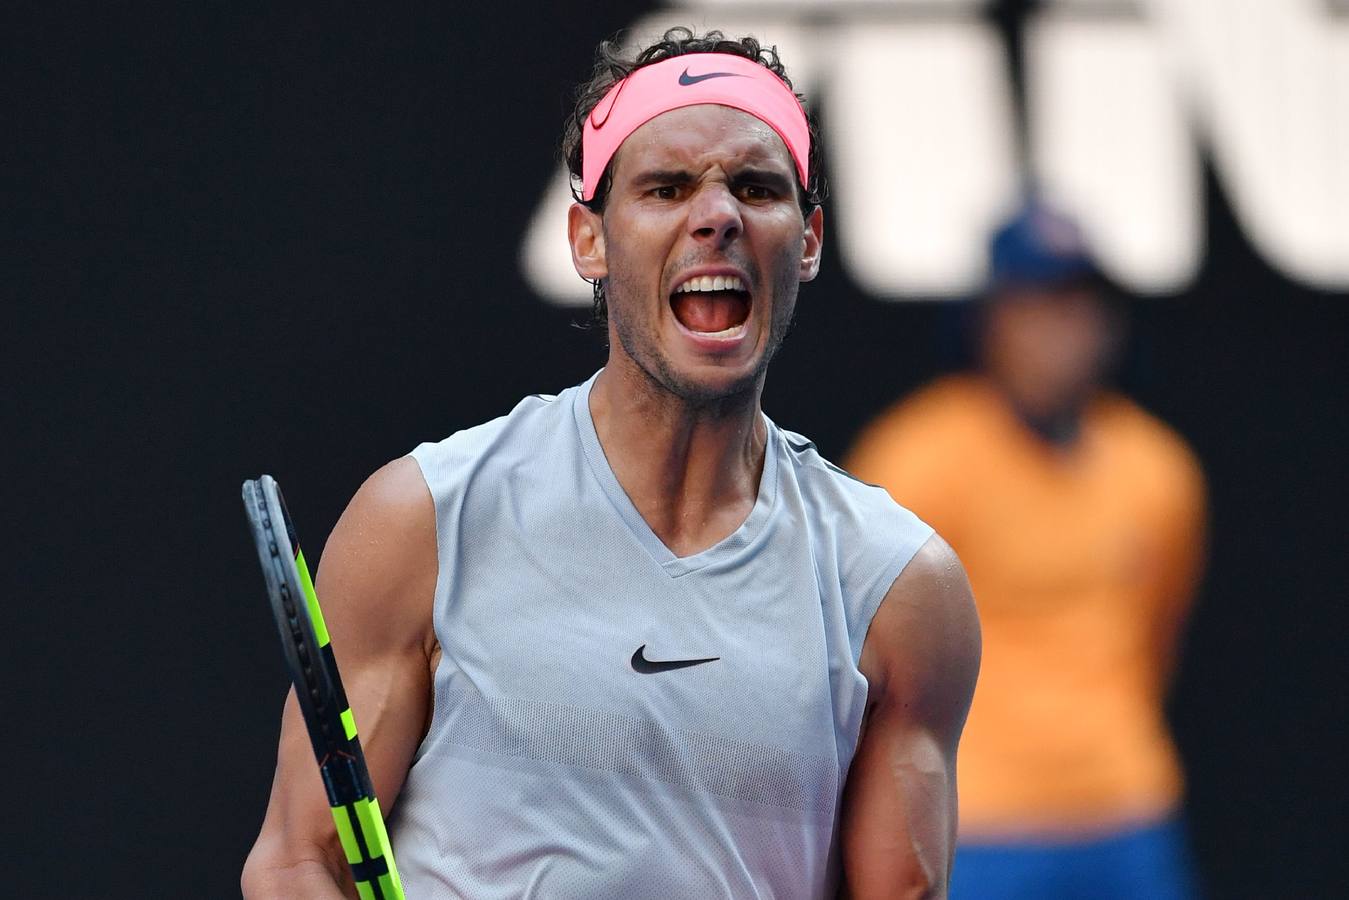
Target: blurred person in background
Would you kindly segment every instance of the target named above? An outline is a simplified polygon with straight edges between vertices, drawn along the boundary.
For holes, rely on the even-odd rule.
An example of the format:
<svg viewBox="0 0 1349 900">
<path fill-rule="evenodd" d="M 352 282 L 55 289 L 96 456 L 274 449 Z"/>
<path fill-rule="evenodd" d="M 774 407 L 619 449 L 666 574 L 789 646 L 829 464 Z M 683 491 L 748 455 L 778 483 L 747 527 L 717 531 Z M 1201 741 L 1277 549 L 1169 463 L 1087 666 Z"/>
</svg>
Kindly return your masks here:
<svg viewBox="0 0 1349 900">
<path fill-rule="evenodd" d="M 992 236 L 989 282 L 975 310 L 973 339 L 978 371 L 941 378 L 883 413 L 860 437 L 845 467 L 862 480 L 881 485 L 946 537 L 967 567 L 983 626 L 984 662 L 958 761 L 960 839 L 950 894 L 956 900 L 1020 898 L 1189 898 L 1197 895 L 1179 814 L 1183 791 L 1182 771 L 1164 718 L 1163 701 L 1181 627 L 1196 588 L 1204 554 L 1205 494 L 1200 466 L 1182 438 L 1129 400 L 1102 387 L 1123 339 L 1124 322 L 1074 221 L 1034 199 Z"/>
</svg>

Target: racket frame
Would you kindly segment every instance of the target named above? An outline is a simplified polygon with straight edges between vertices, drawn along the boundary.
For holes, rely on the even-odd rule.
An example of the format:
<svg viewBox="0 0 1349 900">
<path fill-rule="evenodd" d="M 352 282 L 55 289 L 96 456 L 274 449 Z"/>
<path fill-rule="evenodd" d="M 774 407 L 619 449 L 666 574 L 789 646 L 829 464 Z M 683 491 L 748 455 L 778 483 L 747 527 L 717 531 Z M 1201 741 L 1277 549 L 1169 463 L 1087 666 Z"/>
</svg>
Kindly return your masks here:
<svg viewBox="0 0 1349 900">
<path fill-rule="evenodd" d="M 270 475 L 243 483 L 242 495 L 267 589 L 269 603 L 281 642 L 285 661 L 313 749 L 338 835 L 361 900 L 405 900 L 386 826 L 373 787 L 309 570 L 278 484 Z"/>
</svg>

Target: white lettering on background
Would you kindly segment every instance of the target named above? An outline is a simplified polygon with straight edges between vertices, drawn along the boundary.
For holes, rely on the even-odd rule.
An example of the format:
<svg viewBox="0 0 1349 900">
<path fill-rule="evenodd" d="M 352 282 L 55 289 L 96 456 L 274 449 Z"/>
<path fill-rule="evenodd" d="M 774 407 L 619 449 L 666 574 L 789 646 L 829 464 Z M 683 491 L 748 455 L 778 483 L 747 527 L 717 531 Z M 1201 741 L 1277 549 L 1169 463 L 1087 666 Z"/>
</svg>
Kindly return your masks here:
<svg viewBox="0 0 1349 900">
<path fill-rule="evenodd" d="M 778 45 L 799 90 L 818 100 L 824 113 L 824 146 L 832 183 L 828 234 L 851 278 L 876 297 L 901 300 L 965 296 L 983 280 L 986 233 L 1013 207 L 1023 169 L 1048 196 L 1078 214 L 1106 269 L 1129 290 L 1149 295 L 1178 292 L 1191 283 L 1204 253 L 1199 147 L 1210 147 L 1218 174 L 1248 237 L 1267 260 L 1291 277 L 1328 289 L 1349 289 L 1349 21 L 1315 0 L 1067 0 L 1047 4 L 1025 32 L 1030 160 L 1018 160 L 1003 49 L 989 26 L 977 16 L 980 0 L 817 0 L 813 2 L 707 1 L 680 5 L 642 20 L 631 31 L 638 44 L 676 23 L 755 36 Z M 565 238 L 566 210 L 571 201 L 564 170 L 554 175 L 524 238 L 520 261 L 531 287 L 552 303 L 585 305 L 591 289 L 574 273 Z"/>
</svg>

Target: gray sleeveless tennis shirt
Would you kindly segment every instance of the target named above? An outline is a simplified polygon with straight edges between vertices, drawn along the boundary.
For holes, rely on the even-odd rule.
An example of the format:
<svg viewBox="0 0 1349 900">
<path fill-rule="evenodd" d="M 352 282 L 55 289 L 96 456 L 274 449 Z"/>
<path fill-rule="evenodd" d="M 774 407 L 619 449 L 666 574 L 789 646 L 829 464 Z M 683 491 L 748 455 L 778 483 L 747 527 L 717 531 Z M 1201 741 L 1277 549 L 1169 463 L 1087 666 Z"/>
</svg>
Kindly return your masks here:
<svg viewBox="0 0 1349 900">
<path fill-rule="evenodd" d="M 868 686 L 856 666 L 871 618 L 884 594 L 932 531 L 879 488 L 860 483 L 822 459 L 810 442 L 767 421 L 766 456 L 756 503 L 741 528 L 708 550 L 679 559 L 649 529 L 614 476 L 596 434 L 587 402 L 593 378 L 556 396 L 526 398 L 507 416 L 413 450 L 434 500 L 440 552 L 433 621 L 442 654 L 434 679 L 434 715 L 389 822 L 408 898 L 629 900 L 685 898 L 819 898 L 833 895 L 838 877 L 836 841 L 841 793 L 857 742 Z"/>
</svg>

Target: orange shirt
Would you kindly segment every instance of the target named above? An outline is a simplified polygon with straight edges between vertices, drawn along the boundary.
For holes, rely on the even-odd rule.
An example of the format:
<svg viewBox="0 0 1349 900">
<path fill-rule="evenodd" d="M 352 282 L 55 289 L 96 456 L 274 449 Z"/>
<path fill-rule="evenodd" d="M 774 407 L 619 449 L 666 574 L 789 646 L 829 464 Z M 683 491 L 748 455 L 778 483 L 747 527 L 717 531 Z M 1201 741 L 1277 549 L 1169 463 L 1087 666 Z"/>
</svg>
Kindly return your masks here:
<svg viewBox="0 0 1349 900">
<path fill-rule="evenodd" d="M 1088 408 L 1077 443 L 1060 449 L 1039 438 L 1018 419 L 998 391 L 981 376 L 965 375 L 941 379 L 883 414 L 864 431 L 846 466 L 860 479 L 879 484 L 936 529 L 955 548 L 969 575 L 984 632 L 982 668 L 958 758 L 961 835 L 989 837 L 1090 832 L 1160 818 L 1178 805 L 1182 789 L 1181 771 L 1161 711 L 1173 646 L 1201 566 L 1205 517 L 1203 480 L 1197 462 L 1181 438 L 1122 396 L 1104 395 Z"/>
</svg>

